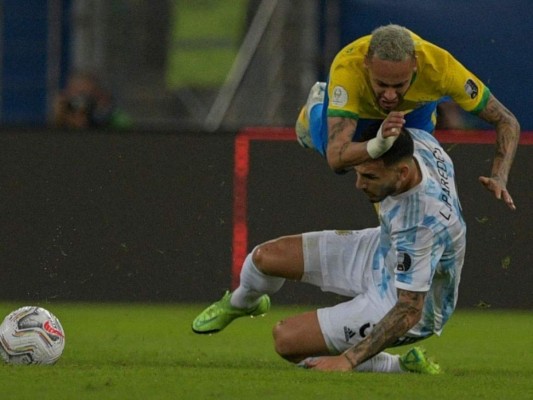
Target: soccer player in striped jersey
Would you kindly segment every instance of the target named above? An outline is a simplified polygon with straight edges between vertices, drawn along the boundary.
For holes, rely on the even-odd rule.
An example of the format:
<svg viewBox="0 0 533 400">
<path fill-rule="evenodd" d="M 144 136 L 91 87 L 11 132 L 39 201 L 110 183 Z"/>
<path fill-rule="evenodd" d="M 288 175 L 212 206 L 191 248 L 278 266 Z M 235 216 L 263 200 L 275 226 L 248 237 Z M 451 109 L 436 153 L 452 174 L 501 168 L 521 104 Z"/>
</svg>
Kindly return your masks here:
<svg viewBox="0 0 533 400">
<path fill-rule="evenodd" d="M 414 347 L 400 357 L 384 352 L 387 348 L 412 343 L 440 333 L 455 309 L 465 250 L 465 226 L 455 184 L 455 174 L 453 162 L 433 136 L 422 130 L 404 128 L 398 121 L 403 120 L 403 112 L 391 112 L 379 128 L 369 127 L 361 139 L 373 157 L 356 165 L 356 187 L 364 192 L 372 203 L 380 202 L 380 226 L 358 231 L 322 231 L 282 237 L 259 245 L 246 258 L 241 273 L 239 287 L 206 309 L 193 321 L 192 328 L 196 333 L 214 333 L 222 330 L 237 317 L 263 314 L 270 309 L 270 296 L 280 290 L 286 279 L 304 282 L 353 299 L 336 305 L 296 315 L 278 323 L 273 330 L 276 351 L 284 358 L 308 368 L 384 372 L 415 372 L 433 374 L 439 373 L 439 366 L 426 358 L 420 347 Z M 382 132 L 393 129 L 400 130 L 396 136 L 384 138 Z"/>
</svg>

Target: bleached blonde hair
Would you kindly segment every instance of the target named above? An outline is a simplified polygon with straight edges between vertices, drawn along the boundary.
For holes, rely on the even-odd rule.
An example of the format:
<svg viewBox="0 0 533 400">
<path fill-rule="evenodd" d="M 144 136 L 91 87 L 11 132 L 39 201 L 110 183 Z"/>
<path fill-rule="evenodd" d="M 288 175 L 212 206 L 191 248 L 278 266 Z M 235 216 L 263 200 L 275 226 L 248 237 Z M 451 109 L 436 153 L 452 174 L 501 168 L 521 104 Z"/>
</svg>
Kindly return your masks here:
<svg viewBox="0 0 533 400">
<path fill-rule="evenodd" d="M 389 61 L 404 61 L 415 56 L 415 46 L 414 41 L 409 31 L 405 28 L 401 26 L 393 24 L 389 24 L 389 25 L 378 27 L 372 33 L 367 55 L 369 59 L 375 56 L 382 60 Z"/>
</svg>

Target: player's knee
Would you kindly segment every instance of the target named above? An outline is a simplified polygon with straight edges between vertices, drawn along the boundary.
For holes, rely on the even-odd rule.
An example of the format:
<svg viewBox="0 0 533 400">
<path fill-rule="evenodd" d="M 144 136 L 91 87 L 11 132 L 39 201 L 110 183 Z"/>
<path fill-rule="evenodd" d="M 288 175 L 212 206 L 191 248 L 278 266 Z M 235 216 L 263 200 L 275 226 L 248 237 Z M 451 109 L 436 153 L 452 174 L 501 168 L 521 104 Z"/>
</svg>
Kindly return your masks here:
<svg viewBox="0 0 533 400">
<path fill-rule="evenodd" d="M 252 255 L 252 259 L 253 263 L 258 270 L 264 273 L 267 273 L 266 268 L 268 264 L 268 252 L 266 248 L 264 247 L 268 245 L 269 244 L 263 244 L 256 246 L 256 247 L 253 251 Z"/>
<path fill-rule="evenodd" d="M 266 274 L 270 275 L 272 267 L 276 261 L 280 258 L 280 246 L 279 241 L 283 239 L 278 239 L 276 240 L 267 242 L 257 246 L 254 250 L 252 256 L 252 260 L 257 269 Z"/>
<path fill-rule="evenodd" d="M 293 339 L 293 335 L 285 328 L 283 321 L 280 321 L 274 326 L 272 331 L 273 335 L 275 351 L 283 358 L 291 362 L 298 362 L 302 360 L 302 357 L 298 353 L 295 347 L 295 343 Z"/>
<path fill-rule="evenodd" d="M 300 280 L 304 271 L 304 267 L 302 241 L 301 235 L 284 236 L 264 243 L 255 248 L 252 253 L 252 261 L 256 268 L 265 275 L 285 278 L 295 280 Z"/>
</svg>

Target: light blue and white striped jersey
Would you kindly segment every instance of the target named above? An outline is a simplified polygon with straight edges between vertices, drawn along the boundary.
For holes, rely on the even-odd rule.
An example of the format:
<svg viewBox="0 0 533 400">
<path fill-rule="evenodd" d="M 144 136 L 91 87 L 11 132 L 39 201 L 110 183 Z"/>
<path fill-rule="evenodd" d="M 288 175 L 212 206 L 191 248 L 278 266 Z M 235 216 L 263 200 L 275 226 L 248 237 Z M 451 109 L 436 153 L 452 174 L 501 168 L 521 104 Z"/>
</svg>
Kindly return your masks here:
<svg viewBox="0 0 533 400">
<path fill-rule="evenodd" d="M 415 336 L 426 336 L 432 333 L 440 334 L 443 326 L 451 315 L 456 305 L 461 271 L 464 262 L 466 226 L 461 213 L 461 208 L 456 188 L 454 166 L 449 156 L 435 138 L 426 132 L 418 129 L 409 129 L 414 142 L 414 155 L 419 164 L 423 179 L 418 185 L 399 195 L 388 197 L 380 203 L 381 230 L 380 245 L 381 253 L 384 257 L 389 277 L 394 277 L 395 288 L 418 292 L 427 292 L 422 318 L 419 322 L 409 333 Z"/>
</svg>

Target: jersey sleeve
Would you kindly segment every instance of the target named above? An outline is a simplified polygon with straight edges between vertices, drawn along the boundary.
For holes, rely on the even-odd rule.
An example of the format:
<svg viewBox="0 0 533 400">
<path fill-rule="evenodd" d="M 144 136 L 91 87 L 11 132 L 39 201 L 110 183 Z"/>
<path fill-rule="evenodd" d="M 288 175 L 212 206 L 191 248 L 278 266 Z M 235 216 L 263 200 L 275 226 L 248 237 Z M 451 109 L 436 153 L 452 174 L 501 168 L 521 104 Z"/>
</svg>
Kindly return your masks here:
<svg viewBox="0 0 533 400">
<path fill-rule="evenodd" d="M 346 118 L 359 119 L 359 98 L 364 89 L 358 82 L 356 74 L 352 71 L 350 71 L 343 65 L 333 65 L 330 74 L 328 89 L 328 93 L 329 101 L 327 113 L 328 117 L 342 117 Z"/>
<path fill-rule="evenodd" d="M 345 47 L 337 54 L 330 67 L 328 83 L 328 92 L 329 102 L 327 112 L 327 117 L 342 117 L 346 118 L 359 119 L 361 114 L 361 101 L 369 95 L 364 72 L 364 60 L 367 50 L 370 36 L 366 36 L 356 40 Z"/>
<path fill-rule="evenodd" d="M 480 79 L 466 68 L 449 53 L 446 52 L 446 62 L 447 66 L 446 70 L 445 87 L 444 91 L 448 95 L 462 108 L 466 111 L 476 114 L 482 111 L 485 107 L 488 101 L 490 95 L 490 91 Z"/>
<path fill-rule="evenodd" d="M 434 273 L 434 269 L 432 265 L 432 259 L 435 259 L 433 244 L 434 233 L 428 228 L 418 226 L 414 226 L 409 229 L 401 232 L 392 233 L 392 241 L 396 254 L 396 265 L 394 269 L 395 277 L 395 286 L 400 289 L 418 292 L 427 292 L 430 288 Z"/>
</svg>

